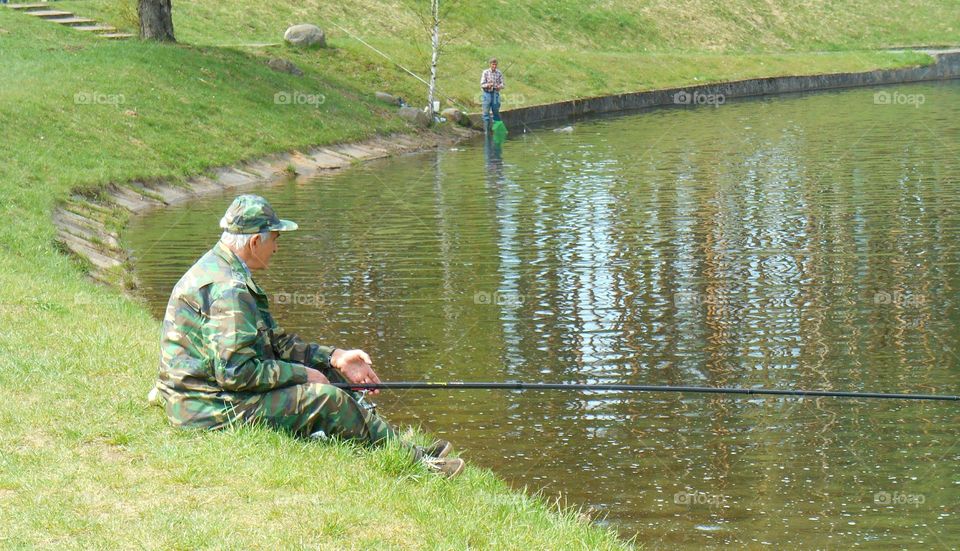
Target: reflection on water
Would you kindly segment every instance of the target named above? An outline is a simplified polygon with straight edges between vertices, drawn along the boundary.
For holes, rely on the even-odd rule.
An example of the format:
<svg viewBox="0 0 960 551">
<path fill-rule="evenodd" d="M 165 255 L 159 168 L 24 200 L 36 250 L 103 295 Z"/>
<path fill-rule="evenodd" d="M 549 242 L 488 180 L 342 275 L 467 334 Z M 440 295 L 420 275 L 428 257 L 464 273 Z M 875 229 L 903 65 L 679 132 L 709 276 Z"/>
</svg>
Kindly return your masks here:
<svg viewBox="0 0 960 551">
<path fill-rule="evenodd" d="M 504 144 L 483 143 L 363 165 L 345 173 L 261 189 L 282 215 L 300 222 L 302 231 L 284 236 L 271 270 L 260 276 L 283 326 L 324 343 L 366 348 L 384 380 L 505 380 L 730 386 L 956 393 L 960 379 L 957 351 L 960 215 L 958 148 L 960 85 L 901 86 L 901 92 L 925 94 L 923 106 L 875 105 L 872 89 L 729 103 L 717 108 L 671 109 L 577 123 L 573 133 L 520 133 Z M 564 499 L 652 547 L 790 543 L 823 548 L 957 544 L 960 483 L 956 404 L 822 399 L 752 398 L 589 392 L 393 391 L 379 401 L 393 422 L 419 425 L 453 440 L 472 463 L 492 468 L 513 483 Z M 145 295 L 158 316 L 177 277 L 218 237 L 217 222 L 231 197 L 214 197 L 135 220 L 128 233 Z"/>
</svg>

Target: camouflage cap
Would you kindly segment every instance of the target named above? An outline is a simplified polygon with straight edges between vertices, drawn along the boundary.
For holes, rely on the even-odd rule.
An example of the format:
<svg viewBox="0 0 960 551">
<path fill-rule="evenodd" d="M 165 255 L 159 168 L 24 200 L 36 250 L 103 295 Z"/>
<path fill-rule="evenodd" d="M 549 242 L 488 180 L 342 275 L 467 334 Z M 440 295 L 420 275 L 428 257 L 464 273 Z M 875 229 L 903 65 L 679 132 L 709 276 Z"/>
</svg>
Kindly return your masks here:
<svg viewBox="0 0 960 551">
<path fill-rule="evenodd" d="M 221 219 L 219 224 L 222 229 L 230 233 L 239 234 L 253 234 L 268 231 L 290 231 L 295 230 L 299 227 L 295 222 L 279 219 L 272 207 L 262 196 L 246 194 L 236 197 Z"/>
</svg>

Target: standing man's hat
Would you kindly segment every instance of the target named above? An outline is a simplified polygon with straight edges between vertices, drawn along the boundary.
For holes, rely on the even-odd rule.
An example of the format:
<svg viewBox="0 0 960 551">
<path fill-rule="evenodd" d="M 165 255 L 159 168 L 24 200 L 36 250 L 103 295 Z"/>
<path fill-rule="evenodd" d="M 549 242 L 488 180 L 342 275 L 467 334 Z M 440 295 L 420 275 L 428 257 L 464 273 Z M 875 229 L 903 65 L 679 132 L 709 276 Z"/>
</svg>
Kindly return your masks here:
<svg viewBox="0 0 960 551">
<path fill-rule="evenodd" d="M 292 231 L 297 229 L 298 225 L 292 221 L 280 219 L 271 206 L 262 196 L 247 194 L 236 197 L 221 219 L 219 224 L 222 229 L 232 234 L 252 234 L 270 231 Z"/>
</svg>

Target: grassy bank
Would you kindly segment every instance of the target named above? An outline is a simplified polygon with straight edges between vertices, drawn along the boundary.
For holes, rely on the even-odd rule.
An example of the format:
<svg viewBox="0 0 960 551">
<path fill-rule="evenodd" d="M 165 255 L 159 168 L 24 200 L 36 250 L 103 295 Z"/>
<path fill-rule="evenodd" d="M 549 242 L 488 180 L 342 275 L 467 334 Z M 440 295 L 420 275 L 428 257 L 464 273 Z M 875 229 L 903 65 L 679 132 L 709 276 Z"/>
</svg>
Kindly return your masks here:
<svg viewBox="0 0 960 551">
<path fill-rule="evenodd" d="M 503 98 L 505 108 L 607 94 L 756 77 L 869 70 L 927 63 L 930 58 L 919 54 L 882 51 L 902 46 L 960 44 L 960 17 L 951 2 L 841 0 L 833 2 L 792 2 L 789 7 L 753 0 L 713 0 L 708 2 L 543 0 L 470 2 L 460 0 L 443 3 L 450 10 L 442 25 L 447 39 L 439 74 L 441 92 L 471 110 L 479 110 L 477 82 L 488 56 L 498 55 L 509 84 Z M 429 3 L 417 0 L 334 2 L 285 0 L 271 3 L 269 8 L 236 0 L 217 2 L 179 0 L 175 5 L 175 27 L 180 39 L 188 43 L 233 47 L 262 56 L 287 50 L 281 46 L 260 46 L 281 41 L 283 30 L 292 23 L 315 22 L 326 30 L 331 48 L 320 52 L 289 54 L 296 62 L 348 78 L 367 91 L 384 89 L 425 104 L 424 86 L 346 33 L 350 33 L 387 54 L 391 59 L 425 78 L 429 73 L 429 40 L 422 21 Z M 136 29 L 135 0 L 83 0 L 60 2 L 129 29 Z"/>
<path fill-rule="evenodd" d="M 156 373 L 158 324 L 136 303 L 86 281 L 78 264 L 57 251 L 50 209 L 74 188 L 137 178 L 179 178 L 210 166 L 309 144 L 355 139 L 405 127 L 376 106 L 364 103 L 350 83 L 312 73 L 300 79 L 273 71 L 243 52 L 213 48 L 106 42 L 0 8 L 0 126 L 4 131 L 0 169 L 1 206 L 8 227 L 0 236 L 0 403 L 0 547 L 300 548 L 455 548 L 620 547 L 614 536 L 569 514 L 559 515 L 543 502 L 511 491 L 488 470 L 473 467 L 451 484 L 403 464 L 396 450 L 366 451 L 297 440 L 259 429 L 209 435 L 179 432 L 169 428 L 160 410 L 146 406 L 144 397 Z M 275 105 L 274 93 L 284 90 L 310 92 L 321 88 L 327 92 L 321 105 Z"/>
<path fill-rule="evenodd" d="M 0 449 L 0 546 L 144 547 L 515 548 L 614 548 L 622 545 L 611 534 L 508 489 L 489 472 L 472 466 L 462 478 L 449 484 L 402 465 L 394 449 L 369 452 L 309 442 L 257 430 L 210 434 L 176 432 L 143 399 L 155 376 L 158 326 L 137 303 L 85 281 L 81 268 L 55 246 L 50 210 L 73 190 L 136 179 L 180 179 L 209 167 L 307 145 L 352 140 L 405 128 L 390 111 L 367 100 L 372 89 L 386 89 L 411 97 L 419 93 L 416 83 L 337 30 L 330 30 L 331 49 L 301 52 L 249 43 L 277 41 L 285 25 L 303 20 L 336 21 L 423 73 L 425 40 L 413 40 L 409 27 L 419 23 L 407 4 L 303 2 L 250 3 L 173 0 L 180 46 L 105 41 L 0 8 L 0 159 L 0 208 L 8 228 L 0 234 Z M 491 52 L 503 57 L 516 104 L 732 78 L 898 66 L 922 60 L 919 56 L 867 51 L 888 44 L 948 42 L 957 27 L 946 1 L 904 8 L 908 3 L 833 3 L 816 11 L 801 7 L 784 14 L 736 10 L 756 2 L 715 3 L 705 18 L 715 30 L 699 32 L 692 15 L 664 2 L 639 10 L 626 1 L 597 3 L 597 10 L 576 10 L 574 1 L 504 3 L 495 11 L 464 3 L 447 27 L 452 35 L 465 36 L 449 45 L 444 89 L 464 103 L 473 101 L 474 75 Z M 132 2 L 85 0 L 57 4 L 83 15 L 130 27 Z M 269 70 L 262 61 L 269 55 L 288 56 L 307 71 L 302 79 Z M 276 93 L 297 93 L 316 98 L 312 103 L 277 105 Z"/>
</svg>

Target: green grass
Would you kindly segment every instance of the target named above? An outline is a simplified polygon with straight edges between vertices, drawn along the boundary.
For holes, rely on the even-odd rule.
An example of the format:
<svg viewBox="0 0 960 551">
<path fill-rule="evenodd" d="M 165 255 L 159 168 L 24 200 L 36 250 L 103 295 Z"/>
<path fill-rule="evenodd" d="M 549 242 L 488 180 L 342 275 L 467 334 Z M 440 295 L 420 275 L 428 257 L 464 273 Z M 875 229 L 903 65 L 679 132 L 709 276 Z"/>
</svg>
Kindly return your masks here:
<svg viewBox="0 0 960 551">
<path fill-rule="evenodd" d="M 156 375 L 158 325 L 138 303 L 84 280 L 79 264 L 58 251 L 50 218 L 51 209 L 75 188 L 134 179 L 183 178 L 209 167 L 304 145 L 356 139 L 406 128 L 385 110 L 360 100 L 350 82 L 313 72 L 301 79 L 273 72 L 245 52 L 206 46 L 171 46 L 99 40 L 0 8 L 0 81 L 0 125 L 4 130 L 4 162 L 0 164 L 0 204 L 8 225 L 0 238 L 0 405 L 0 547 L 300 548 L 448 548 L 623 547 L 612 533 L 589 525 L 570 512 L 559 514 L 544 501 L 513 492 L 487 470 L 472 466 L 459 480 L 447 482 L 404 464 L 397 449 L 365 451 L 342 445 L 306 442 L 258 428 L 206 435 L 169 428 L 161 409 L 147 407 L 144 396 Z M 325 93 L 321 107 L 274 105 L 273 94 L 285 90 Z M 76 103 L 74 94 L 101 94 L 107 104 Z"/>
<path fill-rule="evenodd" d="M 507 79 L 503 108 L 617 93 L 757 77 L 870 70 L 929 63 L 930 57 L 913 53 L 895 53 L 879 50 L 909 45 L 960 44 L 960 14 L 949 1 L 912 2 L 905 0 L 873 1 L 789 2 L 789 8 L 755 0 L 670 1 L 600 0 L 547 0 L 464 2 L 446 2 L 450 11 L 444 22 L 446 43 L 439 74 L 441 92 L 469 110 L 479 110 L 477 82 L 488 56 L 498 56 Z M 258 4 L 236 1 L 179 0 L 174 4 L 175 28 L 179 39 L 189 43 L 232 47 L 260 55 L 286 55 L 299 64 L 342 75 L 370 93 L 379 89 L 396 93 L 421 106 L 426 104 L 426 87 L 334 25 L 339 25 L 425 78 L 429 73 L 429 39 L 420 17 L 428 3 L 417 0 L 332 2 L 317 0 L 271 2 L 269 11 Z M 327 31 L 329 50 L 296 53 L 283 46 L 254 47 L 249 44 L 280 43 L 286 26 L 301 22 L 315 22 Z M 136 28 L 135 0 L 79 0 L 60 3 L 130 29 Z"/>
<path fill-rule="evenodd" d="M 296 439 L 256 428 L 213 434 L 177 432 L 143 399 L 156 374 L 158 325 L 137 302 L 85 280 L 82 266 L 55 246 L 51 210 L 78 188 L 90 190 L 111 182 L 184 178 L 212 167 L 279 151 L 407 129 L 390 110 L 369 101 L 373 89 L 386 89 L 410 98 L 421 94 L 420 85 L 326 22 L 347 26 L 424 75 L 427 45 L 408 0 L 397 3 L 303 1 L 255 2 L 174 0 L 179 46 L 105 41 L 0 8 L 0 152 L 0 211 L 7 227 L 0 234 L 0 493 L 1 547 L 299 548 L 617 548 L 625 545 L 608 532 L 535 498 L 511 491 L 488 471 L 472 465 L 461 479 L 448 483 L 402 463 L 396 449 L 369 451 Z M 472 103 L 476 77 L 489 54 L 501 56 L 509 81 L 506 105 L 757 76 L 870 69 L 926 62 L 925 56 L 872 51 L 889 45 L 956 42 L 957 17 L 949 2 L 803 2 L 781 12 L 755 1 L 712 2 L 699 11 L 684 3 L 606 0 L 587 10 L 571 0 L 461 3 L 445 27 L 451 37 L 441 76 L 445 91 L 463 103 Z M 288 23 L 315 21 L 328 28 L 331 48 L 301 52 L 281 46 L 257 47 L 240 44 L 277 41 Z M 129 28 L 134 24 L 131 0 L 60 1 L 57 6 Z M 262 63 L 271 55 L 287 56 L 307 72 L 301 79 L 271 71 Z M 283 91 L 324 96 L 323 105 L 276 105 L 273 95 Z M 105 101 L 85 103 L 92 93 Z"/>
</svg>

